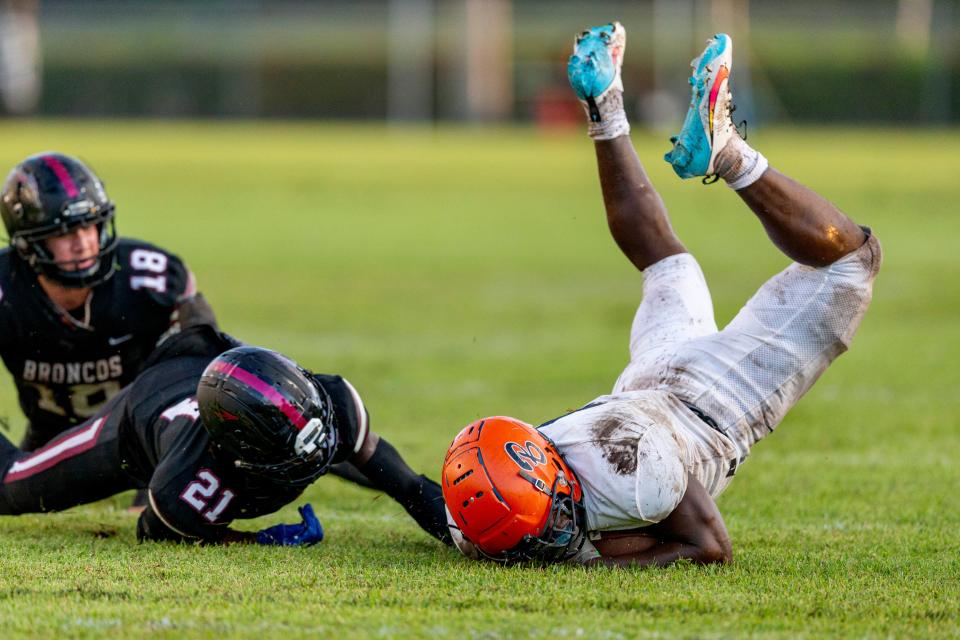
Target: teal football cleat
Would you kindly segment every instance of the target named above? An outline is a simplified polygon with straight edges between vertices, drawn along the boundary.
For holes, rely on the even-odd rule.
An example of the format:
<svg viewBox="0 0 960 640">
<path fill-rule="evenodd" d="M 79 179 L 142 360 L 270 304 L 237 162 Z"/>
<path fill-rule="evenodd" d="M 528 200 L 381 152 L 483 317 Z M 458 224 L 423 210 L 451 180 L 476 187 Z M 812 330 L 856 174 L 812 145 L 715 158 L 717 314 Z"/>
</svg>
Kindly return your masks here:
<svg viewBox="0 0 960 640">
<path fill-rule="evenodd" d="M 602 111 L 598 106 L 612 92 L 623 93 L 621 70 L 625 48 L 625 30 L 619 22 L 613 22 L 606 25 L 594 27 L 581 33 L 576 37 L 574 51 L 568 62 L 567 71 L 569 81 L 577 96 L 584 104 L 591 122 L 598 123 L 602 121 Z"/>
<path fill-rule="evenodd" d="M 693 73 L 689 80 L 692 87 L 692 98 L 681 132 L 671 139 L 675 147 L 663 157 L 681 178 L 715 175 L 715 162 L 718 155 L 737 132 L 731 118 L 732 107 L 732 96 L 727 85 L 732 67 L 732 40 L 727 34 L 718 34 L 709 40 L 703 54 L 691 62 Z"/>
</svg>

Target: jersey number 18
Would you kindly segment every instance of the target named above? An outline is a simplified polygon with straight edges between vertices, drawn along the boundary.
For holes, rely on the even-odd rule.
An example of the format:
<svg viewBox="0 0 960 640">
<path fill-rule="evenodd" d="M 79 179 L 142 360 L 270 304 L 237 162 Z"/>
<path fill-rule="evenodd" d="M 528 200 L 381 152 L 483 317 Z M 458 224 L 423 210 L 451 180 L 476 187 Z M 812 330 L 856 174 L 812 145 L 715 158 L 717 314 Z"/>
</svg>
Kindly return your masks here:
<svg viewBox="0 0 960 640">
<path fill-rule="evenodd" d="M 167 256 L 159 252 L 143 249 L 136 249 L 130 253 L 130 266 L 133 271 L 145 272 L 150 275 L 137 274 L 130 277 L 130 285 L 133 290 L 150 289 L 162 293 L 166 291 L 166 272 L 168 261 Z"/>
</svg>

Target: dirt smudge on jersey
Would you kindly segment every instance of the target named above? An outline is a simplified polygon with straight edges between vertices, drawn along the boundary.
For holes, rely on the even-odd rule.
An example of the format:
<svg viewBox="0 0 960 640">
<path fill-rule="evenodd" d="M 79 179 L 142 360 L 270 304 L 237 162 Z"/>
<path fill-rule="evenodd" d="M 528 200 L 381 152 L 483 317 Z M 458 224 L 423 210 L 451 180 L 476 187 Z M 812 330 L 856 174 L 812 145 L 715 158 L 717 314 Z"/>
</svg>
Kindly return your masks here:
<svg viewBox="0 0 960 640">
<path fill-rule="evenodd" d="M 631 440 L 609 441 L 601 443 L 601 449 L 605 458 L 616 472 L 621 475 L 631 475 L 636 472 L 637 464 L 637 440 Z"/>
<path fill-rule="evenodd" d="M 620 475 L 630 475 L 636 472 L 637 466 L 637 457 L 638 441 L 635 433 L 626 426 L 629 420 L 628 416 L 624 415 L 619 412 L 615 412 L 599 418 L 591 428 L 591 432 L 605 459 L 616 473 Z"/>
<path fill-rule="evenodd" d="M 664 367 L 663 372 L 657 381 L 656 386 L 652 385 L 647 388 L 654 389 L 664 389 L 677 394 L 678 398 L 686 386 L 685 381 L 690 378 L 686 365 L 682 363 L 675 363 L 671 362 L 668 366 Z M 657 417 L 653 419 L 657 422 Z"/>
</svg>

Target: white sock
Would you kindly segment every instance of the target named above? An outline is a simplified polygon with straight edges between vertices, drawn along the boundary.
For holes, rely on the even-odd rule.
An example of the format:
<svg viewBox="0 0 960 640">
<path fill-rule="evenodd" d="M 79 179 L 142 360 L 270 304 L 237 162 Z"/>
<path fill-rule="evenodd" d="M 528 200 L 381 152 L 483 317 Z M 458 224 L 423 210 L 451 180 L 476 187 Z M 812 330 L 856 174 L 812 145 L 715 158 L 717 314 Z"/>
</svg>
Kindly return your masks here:
<svg viewBox="0 0 960 640">
<path fill-rule="evenodd" d="M 584 103 L 584 107 L 588 120 L 588 136 L 596 141 L 603 140 L 610 140 L 630 133 L 630 126 L 623 106 L 622 91 L 613 88 L 596 103 L 599 121 L 595 123 L 591 117 L 591 110 L 588 103 Z"/>
<path fill-rule="evenodd" d="M 733 135 L 727 144 L 717 156 L 715 164 L 715 172 L 734 190 L 740 190 L 749 186 L 759 180 L 769 165 L 767 159 L 760 153 L 752 148 L 738 135 Z"/>
</svg>

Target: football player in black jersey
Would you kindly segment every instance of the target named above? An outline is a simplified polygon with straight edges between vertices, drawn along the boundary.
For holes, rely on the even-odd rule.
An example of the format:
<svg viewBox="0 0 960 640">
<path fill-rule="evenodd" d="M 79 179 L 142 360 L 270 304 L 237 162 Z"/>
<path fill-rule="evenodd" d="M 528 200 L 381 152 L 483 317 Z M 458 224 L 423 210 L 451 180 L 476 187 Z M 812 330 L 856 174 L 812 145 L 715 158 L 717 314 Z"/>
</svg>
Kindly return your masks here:
<svg viewBox="0 0 960 640">
<path fill-rule="evenodd" d="M 0 193 L 0 211 L 12 247 L 0 251 L 0 355 L 15 381 L 21 407 L 28 421 L 20 448 L 30 452 L 60 433 L 93 415 L 107 400 L 132 381 L 161 337 L 190 324 L 215 323 L 213 311 L 196 288 L 193 274 L 178 257 L 146 242 L 116 237 L 113 207 L 98 176 L 79 160 L 59 153 L 45 152 L 29 157 L 12 169 Z M 337 464 L 330 471 L 369 488 L 367 479 L 349 464 Z M 142 506 L 145 497 L 141 494 L 135 503 Z"/>
<path fill-rule="evenodd" d="M 443 500 L 439 484 L 414 473 L 390 444 L 369 429 L 369 416 L 357 390 L 341 376 L 312 374 L 277 352 L 241 345 L 207 325 L 197 325 L 165 340 L 150 358 L 143 372 L 90 419 L 34 452 L 23 452 L 0 435 L 0 514 L 58 511 L 83 503 L 98 500 L 141 484 L 148 486 L 149 504 L 140 516 L 136 532 L 141 540 L 191 540 L 215 543 L 240 542 L 293 545 L 309 544 L 321 540 L 323 532 L 309 505 L 301 509 L 304 521 L 295 525 L 277 525 L 255 533 L 231 530 L 230 521 L 267 515 L 296 499 L 308 485 L 328 471 L 331 464 L 351 461 L 374 486 L 397 500 L 425 531 L 449 544 Z"/>
<path fill-rule="evenodd" d="M 202 312 L 205 322 L 213 322 L 212 310 L 197 296 L 193 275 L 178 257 L 146 242 L 116 237 L 113 206 L 99 178 L 78 159 L 47 151 L 27 158 L 11 170 L 0 193 L 0 209 L 11 247 L 0 250 L 0 357 L 14 378 L 21 407 L 28 422 L 21 449 L 34 450 L 58 434 L 92 416 L 110 398 L 134 379 L 147 357 L 165 332 L 177 330 L 182 313 Z"/>
</svg>

